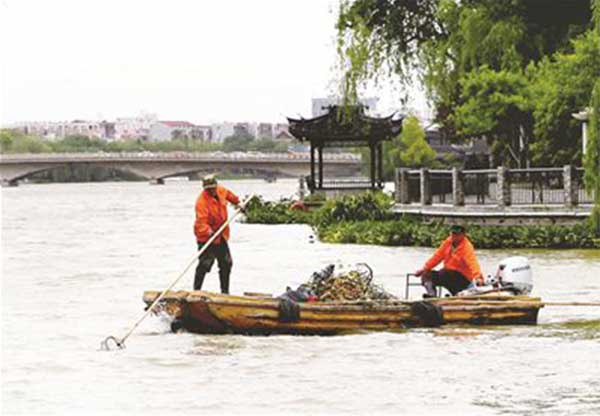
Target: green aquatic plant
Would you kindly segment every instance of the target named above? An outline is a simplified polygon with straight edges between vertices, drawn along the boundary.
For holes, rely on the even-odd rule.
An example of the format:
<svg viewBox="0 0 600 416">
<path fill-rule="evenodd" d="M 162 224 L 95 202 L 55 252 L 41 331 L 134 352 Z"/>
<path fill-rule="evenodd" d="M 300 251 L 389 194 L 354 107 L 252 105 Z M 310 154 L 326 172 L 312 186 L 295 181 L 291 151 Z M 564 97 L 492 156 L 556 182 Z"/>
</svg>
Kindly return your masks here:
<svg viewBox="0 0 600 416">
<path fill-rule="evenodd" d="M 396 246 L 420 246 L 433 247 L 437 246 L 449 235 L 450 225 L 440 222 L 426 223 L 421 220 L 404 217 L 400 219 L 383 221 L 345 221 L 316 228 L 320 240 L 331 243 L 345 243 L 368 244 Z M 583 223 L 575 225 L 529 225 L 507 226 L 470 226 L 468 233 L 469 238 L 477 248 L 600 248 L 600 239 L 596 238 L 590 227 Z"/>
<path fill-rule="evenodd" d="M 440 221 L 429 221 L 420 216 L 408 215 L 396 216 L 391 210 L 393 200 L 387 194 L 369 192 L 357 195 L 347 195 L 339 198 L 327 200 L 320 208 L 309 211 L 291 209 L 294 201 L 285 199 L 276 202 L 272 202 L 257 198 L 250 202 L 246 211 L 246 222 L 268 224 L 307 224 L 313 227 L 317 235 L 322 241 L 330 243 L 359 244 L 394 246 L 415 246 L 436 247 L 449 235 L 450 225 Z M 600 241 L 587 221 L 573 225 L 520 225 L 508 226 L 474 225 L 469 227 L 468 235 L 476 248 L 600 248 Z"/>
<path fill-rule="evenodd" d="M 287 199 L 283 199 L 279 201 L 266 201 L 259 197 L 254 197 L 248 204 L 245 211 L 245 223 L 273 224 L 312 224 L 313 213 L 300 210 L 295 210 L 291 208 L 294 201 Z"/>
</svg>

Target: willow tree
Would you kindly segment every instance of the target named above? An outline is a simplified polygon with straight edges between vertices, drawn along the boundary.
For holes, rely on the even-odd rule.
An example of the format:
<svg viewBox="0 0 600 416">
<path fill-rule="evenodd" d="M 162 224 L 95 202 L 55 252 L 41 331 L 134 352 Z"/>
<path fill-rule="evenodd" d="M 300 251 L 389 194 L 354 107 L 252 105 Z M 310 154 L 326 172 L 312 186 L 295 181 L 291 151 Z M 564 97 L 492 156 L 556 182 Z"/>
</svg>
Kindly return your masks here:
<svg viewBox="0 0 600 416">
<path fill-rule="evenodd" d="M 520 155 L 511 159 L 519 165 L 523 164 L 521 153 L 527 153 L 527 144 L 532 138 L 534 123 L 532 115 L 533 107 L 525 94 L 518 91 L 523 79 L 527 79 L 529 66 L 556 52 L 571 48 L 570 39 L 588 30 L 591 17 L 589 0 L 578 1 L 556 0 L 549 3 L 531 0 L 346 0 L 341 3 L 338 20 L 338 48 L 343 75 L 343 91 L 348 100 L 356 99 L 359 88 L 367 82 L 388 75 L 407 85 L 417 79 L 423 84 L 444 133 L 451 138 L 485 136 L 491 139 L 498 153 Z M 490 94 L 506 95 L 504 99 L 490 100 L 484 94 L 474 95 L 464 91 L 478 84 L 484 86 Z M 495 122 L 484 123 L 474 117 L 468 109 L 477 109 L 481 117 Z"/>
<path fill-rule="evenodd" d="M 585 170 L 585 182 L 587 190 L 595 195 L 595 204 L 592 213 L 592 223 L 597 235 L 600 237 L 600 71 L 597 75 L 590 104 L 589 140 L 587 144 L 584 162 Z M 594 0 L 592 4 L 593 10 L 594 30 L 597 35 L 597 47 L 600 51 L 600 0 Z"/>
</svg>

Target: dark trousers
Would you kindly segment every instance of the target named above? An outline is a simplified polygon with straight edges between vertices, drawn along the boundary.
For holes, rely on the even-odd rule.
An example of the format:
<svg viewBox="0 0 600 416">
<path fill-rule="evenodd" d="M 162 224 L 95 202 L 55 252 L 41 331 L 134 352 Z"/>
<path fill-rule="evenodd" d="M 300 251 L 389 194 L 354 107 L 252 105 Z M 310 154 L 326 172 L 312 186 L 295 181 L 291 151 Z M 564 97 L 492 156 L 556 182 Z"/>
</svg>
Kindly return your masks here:
<svg viewBox="0 0 600 416">
<path fill-rule="evenodd" d="M 225 294 L 229 294 L 229 280 L 232 267 L 232 259 L 228 245 L 226 241 L 222 240 L 219 244 L 211 244 L 199 257 L 199 261 L 195 273 L 194 290 L 201 290 L 205 276 L 211 269 L 216 258 L 218 264 L 221 292 Z M 204 246 L 204 243 L 198 242 L 198 251 Z"/>
<path fill-rule="evenodd" d="M 459 272 L 452 270 L 442 269 L 438 271 L 432 270 L 429 275 L 434 286 L 441 286 L 445 288 L 453 295 L 455 295 L 459 292 L 465 289 L 470 285 L 470 281 L 463 275 Z"/>
</svg>

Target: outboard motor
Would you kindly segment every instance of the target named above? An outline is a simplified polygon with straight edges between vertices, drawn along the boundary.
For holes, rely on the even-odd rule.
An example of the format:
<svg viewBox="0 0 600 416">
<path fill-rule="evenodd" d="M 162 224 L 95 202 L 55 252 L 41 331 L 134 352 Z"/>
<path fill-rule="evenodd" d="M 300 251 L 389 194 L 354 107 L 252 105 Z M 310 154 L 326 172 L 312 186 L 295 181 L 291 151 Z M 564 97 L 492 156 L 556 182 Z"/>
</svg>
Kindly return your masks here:
<svg viewBox="0 0 600 416">
<path fill-rule="evenodd" d="M 533 285 L 532 270 L 527 258 L 520 256 L 515 256 L 504 259 L 500 262 L 494 280 L 496 280 L 495 284 L 501 288 L 506 289 L 511 289 L 517 294 L 527 295 L 531 292 Z"/>
</svg>

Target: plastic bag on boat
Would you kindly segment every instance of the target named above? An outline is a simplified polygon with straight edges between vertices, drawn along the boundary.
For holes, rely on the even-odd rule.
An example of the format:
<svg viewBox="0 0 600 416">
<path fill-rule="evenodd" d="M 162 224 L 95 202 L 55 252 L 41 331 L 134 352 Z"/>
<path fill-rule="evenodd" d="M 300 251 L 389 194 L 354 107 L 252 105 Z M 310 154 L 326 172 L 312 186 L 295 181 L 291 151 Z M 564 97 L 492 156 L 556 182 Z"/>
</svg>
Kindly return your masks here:
<svg viewBox="0 0 600 416">
<path fill-rule="evenodd" d="M 278 298 L 282 299 L 286 299 L 290 300 L 294 302 L 307 302 L 314 301 L 316 297 L 315 293 L 311 289 L 310 287 L 305 284 L 301 284 L 296 290 L 291 289 L 289 286 L 286 288 L 286 292 L 279 296 Z"/>
</svg>

